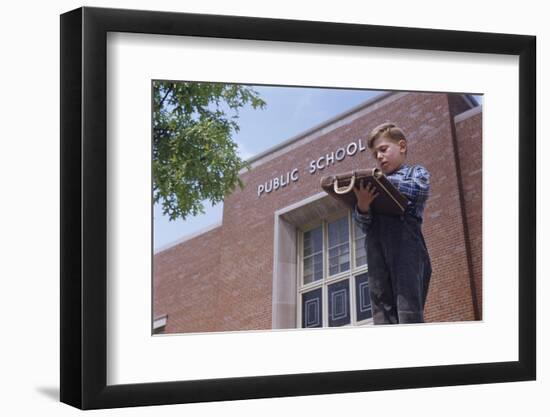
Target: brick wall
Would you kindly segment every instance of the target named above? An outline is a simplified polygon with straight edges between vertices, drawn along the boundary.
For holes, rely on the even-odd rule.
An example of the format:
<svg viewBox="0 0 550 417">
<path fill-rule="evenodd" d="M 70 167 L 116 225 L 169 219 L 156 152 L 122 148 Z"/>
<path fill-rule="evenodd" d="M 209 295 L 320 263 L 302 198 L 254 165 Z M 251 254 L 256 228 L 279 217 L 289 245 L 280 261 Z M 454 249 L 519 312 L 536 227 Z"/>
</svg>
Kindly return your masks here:
<svg viewBox="0 0 550 417">
<path fill-rule="evenodd" d="M 343 119 L 306 134 L 303 138 L 287 147 L 258 160 L 252 170 L 241 175 L 246 187 L 242 190 L 238 189 L 224 200 L 223 226 L 205 236 L 193 239 L 156 255 L 154 261 L 155 314 L 169 314 L 166 332 L 199 330 L 206 331 L 264 329 L 271 329 L 274 235 L 274 212 L 320 192 L 319 183 L 321 176 L 376 165 L 369 151 L 358 152 L 311 175 L 308 170 L 311 160 L 336 151 L 340 147 L 358 139 L 366 146 L 366 136 L 370 130 L 381 122 L 392 120 L 402 127 L 407 135 L 409 147 L 408 164 L 422 163 L 432 173 L 432 194 L 426 206 L 423 230 L 432 261 L 433 272 L 426 310 L 426 321 L 441 321 L 472 320 L 474 316 L 467 251 L 451 122 L 455 113 L 461 111 L 461 100 L 449 99 L 446 94 L 398 93 L 389 96 Z M 298 168 L 299 179 L 275 191 L 258 196 L 258 186 L 273 178 L 282 176 L 294 168 Z M 206 261 L 213 253 L 218 253 L 220 263 Z M 460 137 L 468 134 L 461 126 Z"/>
<path fill-rule="evenodd" d="M 216 281 L 219 274 L 219 262 L 221 227 L 219 227 L 158 253 L 154 256 L 153 269 L 153 307 L 154 317 L 168 313 L 168 318 L 164 333 L 214 331 L 221 328 L 215 317 L 212 313 L 217 303 Z"/>
<path fill-rule="evenodd" d="M 456 129 L 462 175 L 462 180 L 466 219 L 470 248 L 470 258 L 472 273 L 472 283 L 475 299 L 477 303 L 477 317 L 482 320 L 482 128 L 482 113 L 475 110 L 469 112 L 468 117 L 461 119 L 457 118 Z"/>
</svg>

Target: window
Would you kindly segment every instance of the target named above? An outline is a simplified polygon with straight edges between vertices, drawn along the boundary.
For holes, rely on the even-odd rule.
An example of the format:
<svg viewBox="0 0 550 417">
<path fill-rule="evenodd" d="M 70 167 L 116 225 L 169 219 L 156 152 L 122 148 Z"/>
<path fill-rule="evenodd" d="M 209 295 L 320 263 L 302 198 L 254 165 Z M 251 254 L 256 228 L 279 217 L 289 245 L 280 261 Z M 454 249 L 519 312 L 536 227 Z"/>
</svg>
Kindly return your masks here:
<svg viewBox="0 0 550 417">
<path fill-rule="evenodd" d="M 154 318 L 153 323 L 153 334 L 162 334 L 165 332 L 167 321 L 167 317 L 169 317 L 165 314 L 166 315 L 159 316 Z"/>
<path fill-rule="evenodd" d="M 372 323 L 372 315 L 368 285 L 367 262 L 364 244 L 365 235 L 361 229 L 353 220 L 349 211 L 303 228 L 299 233 L 298 268 L 298 327 L 332 327 L 350 325 L 360 325 Z"/>
<path fill-rule="evenodd" d="M 322 227 L 318 227 L 303 234 L 303 253 L 304 257 L 303 270 L 303 282 L 306 284 L 323 279 L 323 255 L 322 251 L 323 245 Z"/>
</svg>

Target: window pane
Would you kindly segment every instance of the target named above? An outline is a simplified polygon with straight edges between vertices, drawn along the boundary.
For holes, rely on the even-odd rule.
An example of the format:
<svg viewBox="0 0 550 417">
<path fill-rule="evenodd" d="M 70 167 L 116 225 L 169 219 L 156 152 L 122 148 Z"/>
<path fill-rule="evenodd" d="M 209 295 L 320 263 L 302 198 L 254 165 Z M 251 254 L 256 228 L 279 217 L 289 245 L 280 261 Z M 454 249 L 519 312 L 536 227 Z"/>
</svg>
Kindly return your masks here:
<svg viewBox="0 0 550 417">
<path fill-rule="evenodd" d="M 372 317 L 372 313 L 370 297 L 369 293 L 368 280 L 368 274 L 364 273 L 355 277 L 356 293 L 356 305 L 357 321 L 365 320 Z"/>
<path fill-rule="evenodd" d="M 355 237 L 356 239 L 363 238 L 366 236 L 362 228 L 355 222 L 353 222 L 354 224 L 354 229 Z"/>
<path fill-rule="evenodd" d="M 348 218 L 347 216 L 328 224 L 329 244 L 329 275 L 333 275 L 350 269 L 349 246 L 349 239 Z"/>
<path fill-rule="evenodd" d="M 321 253 L 314 256 L 314 279 L 315 281 L 319 280 L 323 278 L 323 257 L 322 253 Z"/>
<path fill-rule="evenodd" d="M 362 229 L 354 221 L 355 245 L 355 265 L 358 267 L 364 265 L 366 265 L 367 261 L 365 245 L 365 238 L 366 236 Z"/>
<path fill-rule="evenodd" d="M 329 248 L 349 241 L 348 217 L 347 216 L 335 221 L 328 224 Z"/>
<path fill-rule="evenodd" d="M 323 277 L 323 262 L 322 253 L 321 253 L 314 256 L 310 257 L 304 259 L 304 268 L 303 277 L 304 285 L 310 283 L 314 281 L 321 280 Z"/>
<path fill-rule="evenodd" d="M 339 246 L 333 248 L 329 250 L 329 275 L 333 275 L 350 269 L 349 247 L 349 243 L 346 243 Z"/>
<path fill-rule="evenodd" d="M 345 325 L 351 323 L 349 303 L 349 280 L 346 280 L 335 283 L 328 286 L 328 311 L 329 309 L 328 325 L 332 327 Z"/>
<path fill-rule="evenodd" d="M 322 251 L 322 226 L 319 226 L 318 228 L 305 232 L 303 237 L 304 243 L 304 256 L 308 256 L 318 252 Z"/>
<path fill-rule="evenodd" d="M 366 265 L 367 262 L 366 251 L 362 241 L 360 241 L 356 243 L 356 245 L 355 258 L 357 267 L 361 266 Z"/>
<path fill-rule="evenodd" d="M 304 284 L 307 284 L 313 281 L 313 257 L 309 257 L 309 258 L 304 259 L 304 267 L 303 276 Z"/>
<path fill-rule="evenodd" d="M 303 283 L 306 284 L 319 280 L 323 278 L 323 255 L 322 251 L 323 249 L 322 226 L 304 233 L 303 238 L 304 250 L 303 271 L 304 269 L 303 278 Z"/>
<path fill-rule="evenodd" d="M 305 328 L 322 327 L 322 288 L 318 288 L 318 289 L 302 294 L 302 327 Z"/>
</svg>

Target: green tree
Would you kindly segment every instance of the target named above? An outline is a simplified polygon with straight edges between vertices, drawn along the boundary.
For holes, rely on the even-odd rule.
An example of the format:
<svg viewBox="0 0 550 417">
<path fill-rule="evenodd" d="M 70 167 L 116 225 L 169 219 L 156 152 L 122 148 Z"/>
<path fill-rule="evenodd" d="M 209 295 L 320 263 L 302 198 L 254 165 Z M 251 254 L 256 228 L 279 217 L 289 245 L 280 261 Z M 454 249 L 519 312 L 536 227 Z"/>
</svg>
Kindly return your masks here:
<svg viewBox="0 0 550 417">
<path fill-rule="evenodd" d="M 248 86 L 232 84 L 188 82 L 171 82 L 162 81 L 153 83 L 153 203 L 161 202 L 164 215 L 168 215 L 171 220 L 205 212 L 202 200 L 209 200 L 214 204 L 218 203 L 238 185 L 242 188 L 243 184 L 238 175 L 240 170 L 249 165 L 237 155 L 237 145 L 232 139 L 232 134 L 239 131 L 238 118 L 239 109 L 248 104 L 255 108 L 264 108 L 265 104 L 257 92 Z"/>
</svg>

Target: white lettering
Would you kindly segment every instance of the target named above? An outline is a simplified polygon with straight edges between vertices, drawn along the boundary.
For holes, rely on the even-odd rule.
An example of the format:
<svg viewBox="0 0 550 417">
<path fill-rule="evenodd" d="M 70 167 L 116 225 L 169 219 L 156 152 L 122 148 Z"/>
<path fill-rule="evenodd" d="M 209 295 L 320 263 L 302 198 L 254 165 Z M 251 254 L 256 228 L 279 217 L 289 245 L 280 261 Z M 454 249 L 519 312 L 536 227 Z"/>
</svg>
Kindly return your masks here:
<svg viewBox="0 0 550 417">
<path fill-rule="evenodd" d="M 317 161 L 313 160 L 310 162 L 310 166 L 309 170 L 310 174 L 311 174 L 315 173 L 316 169 L 316 162 Z"/>
<path fill-rule="evenodd" d="M 287 171 L 286 173 L 271 179 L 262 184 L 258 185 L 257 189 L 257 193 L 258 199 L 263 194 L 272 192 L 285 187 L 290 184 L 290 181 L 296 182 L 299 178 L 299 171 L 297 167 L 291 171 Z"/>
<path fill-rule="evenodd" d="M 334 163 L 334 153 L 333 151 L 330 155 L 328 154 L 327 153 L 326 158 L 327 166 Z"/>
<path fill-rule="evenodd" d="M 349 156 L 353 156 L 357 151 L 357 144 L 355 142 L 351 142 L 347 147 L 346 151 Z M 351 150 L 349 149 L 353 147 L 353 150 Z"/>
<path fill-rule="evenodd" d="M 284 177 L 282 174 L 281 179 L 281 187 L 286 187 L 284 186 L 288 185 L 289 181 L 289 177 L 290 173 L 288 171 L 286 174 L 286 182 L 284 181 Z"/>
<path fill-rule="evenodd" d="M 346 146 L 338 148 L 337 150 L 310 161 L 308 170 L 310 174 L 314 174 L 318 171 L 327 168 L 332 165 L 345 159 L 346 156 L 353 156 L 360 152 L 367 150 L 361 138 L 357 140 L 349 143 Z M 298 168 L 295 168 L 291 171 L 287 171 L 286 173 L 271 179 L 263 184 L 258 185 L 257 192 L 258 198 L 264 193 L 268 193 L 285 187 L 291 183 L 299 180 L 299 172 Z"/>
<path fill-rule="evenodd" d="M 322 155 L 317 161 L 316 165 L 317 167 L 317 169 L 321 170 L 325 168 L 325 166 L 320 163 L 325 159 Z"/>
<path fill-rule="evenodd" d="M 266 182 L 265 186 L 265 190 L 268 194 L 269 193 L 272 191 L 273 187 L 273 180 L 269 180 L 269 186 L 268 188 L 268 183 Z"/>
</svg>

